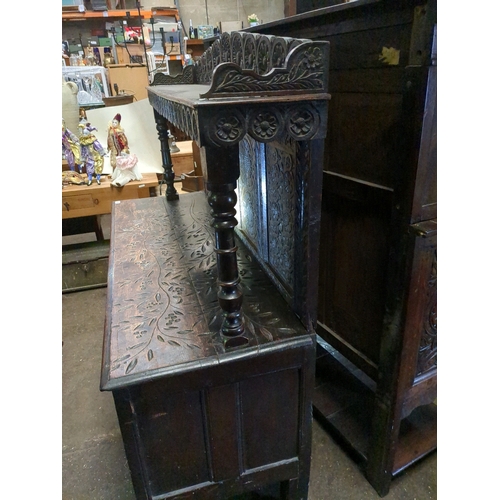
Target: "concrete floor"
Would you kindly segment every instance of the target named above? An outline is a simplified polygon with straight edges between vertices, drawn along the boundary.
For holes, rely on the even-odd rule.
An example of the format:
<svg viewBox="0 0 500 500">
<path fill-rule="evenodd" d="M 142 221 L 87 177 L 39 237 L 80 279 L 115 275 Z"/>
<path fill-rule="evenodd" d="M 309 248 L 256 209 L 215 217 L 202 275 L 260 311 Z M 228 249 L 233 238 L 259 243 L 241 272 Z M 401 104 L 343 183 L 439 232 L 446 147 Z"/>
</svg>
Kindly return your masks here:
<svg viewBox="0 0 500 500">
<path fill-rule="evenodd" d="M 62 294 L 62 333 L 63 337 L 62 384 L 62 408 L 63 412 L 62 439 L 62 500 L 135 500 L 112 395 L 99 390 L 101 359 L 107 288 L 98 288 L 90 290 Z M 313 428 L 312 461 L 309 495 L 309 500 L 378 500 L 379 496 L 367 481 L 358 466 L 320 425 L 314 420 Z M 437 453 L 433 453 L 411 467 L 393 480 L 391 489 L 385 500 L 433 500 L 437 498 Z M 78 237 L 63 237 L 63 244 L 85 240 L 83 235 Z M 109 226 L 109 221 L 104 215 L 103 228 L 106 237 Z"/>
</svg>

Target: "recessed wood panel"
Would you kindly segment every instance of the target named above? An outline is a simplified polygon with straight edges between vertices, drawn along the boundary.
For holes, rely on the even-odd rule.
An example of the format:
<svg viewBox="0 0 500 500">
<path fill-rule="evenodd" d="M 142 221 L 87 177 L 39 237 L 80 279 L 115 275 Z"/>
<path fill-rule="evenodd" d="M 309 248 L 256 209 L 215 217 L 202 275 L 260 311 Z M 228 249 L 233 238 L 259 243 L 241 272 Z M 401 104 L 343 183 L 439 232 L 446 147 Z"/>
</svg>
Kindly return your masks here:
<svg viewBox="0 0 500 500">
<path fill-rule="evenodd" d="M 285 370 L 268 374 L 243 381 L 240 385 L 240 393 L 242 412 L 243 465 L 245 470 L 252 469 L 288 459 L 297 457 L 299 452 L 298 434 L 299 412 L 299 370 Z M 281 389 L 276 392 L 276 386 Z M 274 436 L 271 441 L 268 436 Z"/>
<path fill-rule="evenodd" d="M 334 331 L 356 350 L 360 352 L 375 364 L 378 362 L 384 313 L 386 274 L 388 259 L 391 192 L 367 186 L 330 175 L 324 175 L 324 192 L 329 193 L 323 197 L 320 255 L 319 299 L 318 320 L 329 329 Z"/>
<path fill-rule="evenodd" d="M 204 422 L 201 393 L 198 391 L 171 393 L 165 390 L 164 384 L 160 381 L 155 383 L 140 386 L 141 396 L 135 404 L 136 408 L 138 434 L 142 445 L 144 469 L 153 495 L 175 490 L 205 482 L 210 478 L 205 442 Z"/>
<path fill-rule="evenodd" d="M 390 188 L 394 187 L 394 172 L 397 167 L 401 152 L 400 147 L 402 139 L 400 122 L 401 118 L 401 95 L 393 94 L 337 93 L 332 98 L 329 110 L 328 133 L 329 138 L 328 152 L 325 156 L 325 170 L 340 174 Z"/>
</svg>

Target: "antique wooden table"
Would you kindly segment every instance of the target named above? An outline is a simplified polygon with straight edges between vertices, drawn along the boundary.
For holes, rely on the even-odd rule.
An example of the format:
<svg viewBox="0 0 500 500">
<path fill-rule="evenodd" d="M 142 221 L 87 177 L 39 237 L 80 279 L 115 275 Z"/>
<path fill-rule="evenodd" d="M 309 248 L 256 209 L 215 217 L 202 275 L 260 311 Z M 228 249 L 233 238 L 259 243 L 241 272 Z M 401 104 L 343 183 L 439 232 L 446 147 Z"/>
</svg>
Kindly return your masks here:
<svg viewBox="0 0 500 500">
<path fill-rule="evenodd" d="M 112 390 L 137 498 L 199 498 L 222 499 L 270 484 L 280 484 L 282 498 L 306 500 L 309 479 L 315 351 L 316 296 L 322 156 L 326 124 L 328 43 L 234 33 L 222 35 L 197 63 L 176 79 L 160 76 L 148 90 L 155 117 L 167 183 L 166 197 L 121 202 L 114 206 L 101 390 Z M 167 136 L 170 124 L 189 134 L 200 148 L 206 192 L 177 195 Z"/>
</svg>

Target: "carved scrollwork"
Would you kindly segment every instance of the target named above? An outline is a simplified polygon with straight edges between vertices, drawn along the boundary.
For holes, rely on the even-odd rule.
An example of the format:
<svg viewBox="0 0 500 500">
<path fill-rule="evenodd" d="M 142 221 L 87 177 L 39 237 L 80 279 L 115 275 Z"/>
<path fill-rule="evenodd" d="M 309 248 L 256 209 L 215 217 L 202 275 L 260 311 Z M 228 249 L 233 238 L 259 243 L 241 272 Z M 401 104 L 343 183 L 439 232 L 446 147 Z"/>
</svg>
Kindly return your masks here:
<svg viewBox="0 0 500 500">
<path fill-rule="evenodd" d="M 180 75 L 173 77 L 159 73 L 155 77 L 152 85 L 164 85 L 197 83 L 211 86 L 209 91 L 200 97 L 204 98 L 254 94 L 265 95 L 276 93 L 294 93 L 306 91 L 313 92 L 327 92 L 326 80 L 328 68 L 328 44 L 324 42 L 314 42 L 310 40 L 295 39 L 248 33 L 231 32 L 231 34 L 225 33 L 208 48 L 194 66 L 187 66 Z"/>
<path fill-rule="evenodd" d="M 263 38 L 259 41 L 258 52 L 255 48 L 254 38 L 243 37 L 244 57 L 242 68 L 234 63 L 220 64 L 214 72 L 209 91 L 202 95 L 203 98 L 232 96 L 237 95 L 270 95 L 274 93 L 297 93 L 305 91 L 312 92 L 326 91 L 325 79 L 326 75 L 325 58 L 325 50 L 323 46 L 318 46 L 311 42 L 298 46 L 287 61 L 287 66 L 283 68 L 274 68 L 270 71 L 264 71 L 264 67 L 270 68 L 271 62 L 271 56 L 268 38 Z"/>
<path fill-rule="evenodd" d="M 190 84 L 194 83 L 194 66 L 186 66 L 183 70 L 181 74 L 174 76 L 167 75 L 162 73 L 156 73 L 154 77 L 153 81 L 151 85 L 171 85 L 186 84 Z"/>
<path fill-rule="evenodd" d="M 277 109 L 273 108 L 262 110 L 258 110 L 250 111 L 248 119 L 248 133 L 256 140 L 262 142 L 268 142 L 274 140 L 281 132 L 283 128 L 283 119 Z"/>
</svg>

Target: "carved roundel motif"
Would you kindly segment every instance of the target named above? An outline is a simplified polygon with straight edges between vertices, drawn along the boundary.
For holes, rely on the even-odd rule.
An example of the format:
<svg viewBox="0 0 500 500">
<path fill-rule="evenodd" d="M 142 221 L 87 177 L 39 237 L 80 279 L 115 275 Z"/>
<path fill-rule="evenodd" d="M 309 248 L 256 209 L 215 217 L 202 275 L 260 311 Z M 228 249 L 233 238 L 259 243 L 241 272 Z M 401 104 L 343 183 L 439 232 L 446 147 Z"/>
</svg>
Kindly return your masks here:
<svg viewBox="0 0 500 500">
<path fill-rule="evenodd" d="M 314 108 L 307 106 L 302 106 L 291 112 L 287 121 L 287 127 L 288 131 L 292 137 L 297 140 L 304 140 L 308 139 L 314 135 L 318 128 L 319 122 L 319 115 Z"/>
<path fill-rule="evenodd" d="M 265 142 L 272 141 L 280 134 L 282 127 L 282 120 L 276 109 L 270 109 L 266 110 L 257 110 L 250 113 L 248 120 L 248 132 L 256 141 Z"/>
<path fill-rule="evenodd" d="M 214 118 L 211 119 L 210 126 L 208 132 L 212 141 L 220 145 L 231 145 L 240 141 L 245 136 L 245 121 L 243 115 L 239 112 L 235 110 L 218 113 Z"/>
</svg>

